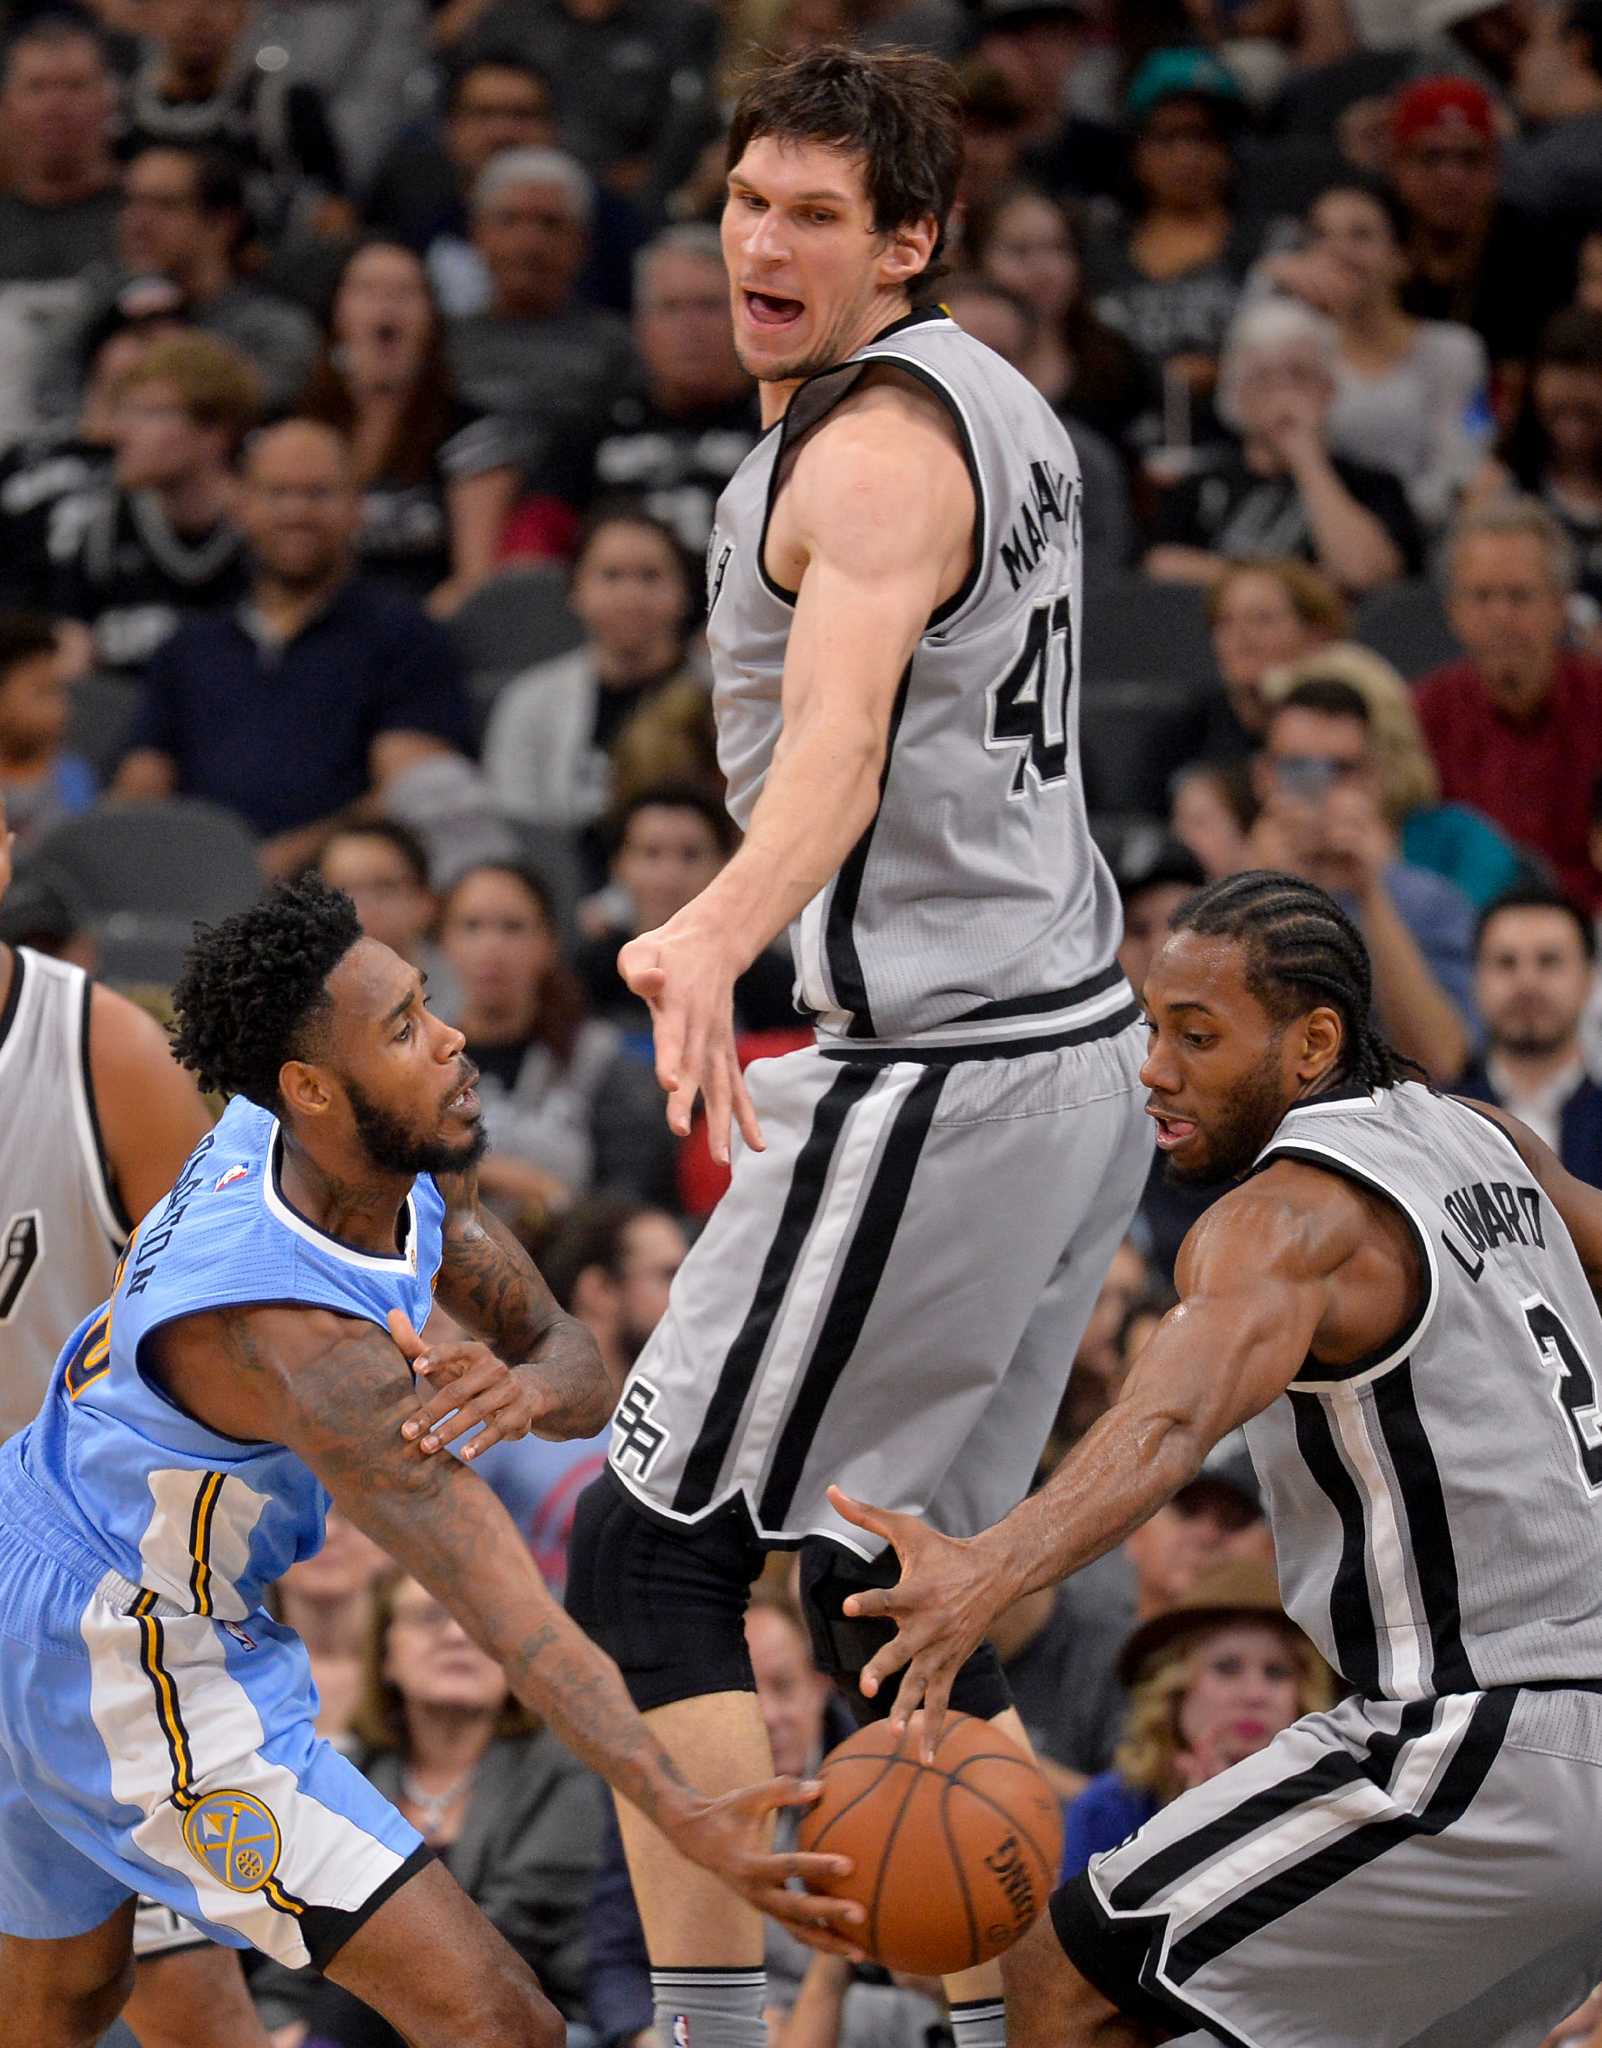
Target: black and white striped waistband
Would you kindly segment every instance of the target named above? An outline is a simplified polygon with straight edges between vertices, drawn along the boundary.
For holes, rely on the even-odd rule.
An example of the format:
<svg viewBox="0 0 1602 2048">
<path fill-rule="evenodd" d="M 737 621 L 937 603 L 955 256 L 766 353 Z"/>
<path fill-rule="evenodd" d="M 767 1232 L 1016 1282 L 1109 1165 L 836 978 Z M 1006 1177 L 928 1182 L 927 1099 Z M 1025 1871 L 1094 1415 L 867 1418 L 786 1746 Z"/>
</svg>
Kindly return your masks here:
<svg viewBox="0 0 1602 2048">
<path fill-rule="evenodd" d="M 900 1038 L 852 1037 L 819 1030 L 819 1049 L 830 1058 L 885 1064 L 904 1061 L 938 1065 L 1003 1058 L 1078 1045 L 1118 1035 L 1139 1015 L 1139 1007 L 1117 962 L 1065 990 L 992 1001 L 967 1011 L 945 1023 Z"/>
</svg>

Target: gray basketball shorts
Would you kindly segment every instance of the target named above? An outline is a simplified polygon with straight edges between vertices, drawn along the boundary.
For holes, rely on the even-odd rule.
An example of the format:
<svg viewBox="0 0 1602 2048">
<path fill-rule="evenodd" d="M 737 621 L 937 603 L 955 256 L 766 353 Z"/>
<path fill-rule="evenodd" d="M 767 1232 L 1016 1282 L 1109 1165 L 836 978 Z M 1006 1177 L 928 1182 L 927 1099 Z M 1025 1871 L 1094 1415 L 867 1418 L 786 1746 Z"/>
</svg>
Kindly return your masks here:
<svg viewBox="0 0 1602 2048">
<path fill-rule="evenodd" d="M 1130 1222 L 1152 1158 L 1138 1074 L 1145 1038 L 1138 1025 L 1120 1025 L 1111 1036 L 1057 1049 L 940 1065 L 896 1055 L 855 1058 L 813 1048 L 753 1064 L 746 1076 L 767 1149 L 738 1149 L 730 1187 L 675 1279 L 666 1316 L 640 1356 L 617 1409 L 610 1458 L 615 1475 L 649 1511 L 689 1524 L 742 1497 L 760 1539 L 777 1546 L 827 1534 L 870 1559 L 882 1546 L 836 1516 L 824 1497 L 831 1482 L 880 1507 L 922 1513 L 953 1534 L 975 1533 L 1011 1508 L 1028 1488 L 1108 1263 Z"/>
<path fill-rule="evenodd" d="M 1404 1703 L 1352 1699 L 1295 1723 L 1262 1752 L 1173 1801 L 1121 1846 L 1097 1857 L 1051 1901 L 1052 1918 L 1069 1960 L 1122 2011 L 1160 2034 L 1265 2048 L 1532 2048 L 1602 1980 L 1602 1692 L 1513 1687 Z"/>
</svg>

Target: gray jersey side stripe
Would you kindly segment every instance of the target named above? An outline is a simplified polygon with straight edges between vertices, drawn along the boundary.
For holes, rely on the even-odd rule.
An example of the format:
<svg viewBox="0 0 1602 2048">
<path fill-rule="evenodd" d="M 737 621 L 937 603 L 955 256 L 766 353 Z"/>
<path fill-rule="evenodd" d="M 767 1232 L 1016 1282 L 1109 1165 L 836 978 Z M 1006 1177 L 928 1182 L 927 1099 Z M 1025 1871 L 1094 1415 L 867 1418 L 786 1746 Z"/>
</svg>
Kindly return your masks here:
<svg viewBox="0 0 1602 2048">
<path fill-rule="evenodd" d="M 1291 1391 L 1284 1397 L 1290 1402 L 1297 1446 L 1319 1488 L 1338 1515 L 1341 1533 L 1340 1552 L 1329 1595 L 1329 1613 L 1337 1670 L 1360 1694 L 1368 1697 L 1380 1692 L 1378 1637 L 1367 1571 L 1367 1546 L 1362 1494 L 1339 1452 L 1328 1413 L 1319 1396 Z"/>
<path fill-rule="evenodd" d="M 914 663 L 910 658 L 900 679 L 887 734 L 885 755 L 879 780 L 879 804 L 872 819 L 843 864 L 831 892 L 826 915 L 825 944 L 829 973 L 839 1009 L 850 1014 L 849 1037 L 877 1037 L 853 927 L 873 837 L 882 811 L 883 796 L 889 780 L 894 750 L 910 691 Z"/>
</svg>

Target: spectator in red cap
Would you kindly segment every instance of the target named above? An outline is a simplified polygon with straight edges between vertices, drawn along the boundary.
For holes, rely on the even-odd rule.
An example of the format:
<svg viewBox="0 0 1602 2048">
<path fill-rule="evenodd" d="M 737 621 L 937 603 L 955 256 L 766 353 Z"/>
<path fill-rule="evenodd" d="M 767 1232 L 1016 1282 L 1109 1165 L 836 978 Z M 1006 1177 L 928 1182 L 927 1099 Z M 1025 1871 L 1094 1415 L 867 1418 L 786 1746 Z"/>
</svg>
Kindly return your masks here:
<svg viewBox="0 0 1602 2048">
<path fill-rule="evenodd" d="M 1421 79 L 1398 94 L 1391 113 L 1389 170 L 1409 223 L 1406 250 L 1410 267 L 1400 295 L 1403 309 L 1417 318 L 1460 322 L 1481 334 L 1495 372 L 1504 419 L 1517 400 L 1517 367 L 1528 359 L 1546 318 L 1560 305 L 1567 277 L 1563 253 L 1547 228 L 1518 214 L 1501 195 L 1502 152 L 1493 102 L 1481 85 L 1460 76 Z"/>
<path fill-rule="evenodd" d="M 1564 645 L 1566 601 L 1574 581 L 1574 547 L 1545 505 L 1530 498 L 1501 498 L 1462 517 L 1449 548 L 1449 606 L 1452 625 L 1467 658 L 1427 675 L 1418 690 L 1417 711 L 1438 770 L 1443 801 L 1474 805 L 1525 847 L 1545 857 L 1563 889 L 1592 912 L 1602 909 L 1602 878 L 1589 859 L 1592 794 L 1602 776 L 1602 661 Z"/>
</svg>

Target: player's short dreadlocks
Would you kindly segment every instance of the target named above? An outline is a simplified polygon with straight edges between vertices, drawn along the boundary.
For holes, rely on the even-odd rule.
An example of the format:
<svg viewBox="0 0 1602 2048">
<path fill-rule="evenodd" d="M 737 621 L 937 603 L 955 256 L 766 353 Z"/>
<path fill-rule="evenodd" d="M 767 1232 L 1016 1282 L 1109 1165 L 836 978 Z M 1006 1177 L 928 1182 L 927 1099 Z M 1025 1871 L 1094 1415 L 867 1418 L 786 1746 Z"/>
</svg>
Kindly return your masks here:
<svg viewBox="0 0 1602 2048">
<path fill-rule="evenodd" d="M 1281 872 L 1252 871 L 1211 883 L 1181 905 L 1172 920 L 1172 929 L 1235 939 L 1245 951 L 1247 986 L 1278 1023 L 1313 1005 L 1326 1005 L 1337 1011 L 1344 1026 L 1338 1078 L 1365 1090 L 1385 1089 L 1423 1076 L 1422 1068 L 1392 1047 L 1372 1025 L 1372 967 L 1362 934 L 1331 896 L 1316 886 Z"/>
<path fill-rule="evenodd" d="M 318 1020 L 330 1007 L 326 978 L 362 934 L 351 897 L 310 875 L 293 885 L 276 887 L 259 902 L 213 926 L 198 926 L 172 997 L 179 1019 L 172 1043 L 177 1060 L 196 1074 L 204 1090 L 243 1096 L 264 1108 L 280 1110 L 279 1072 L 286 1061 L 313 1055 Z"/>
</svg>

